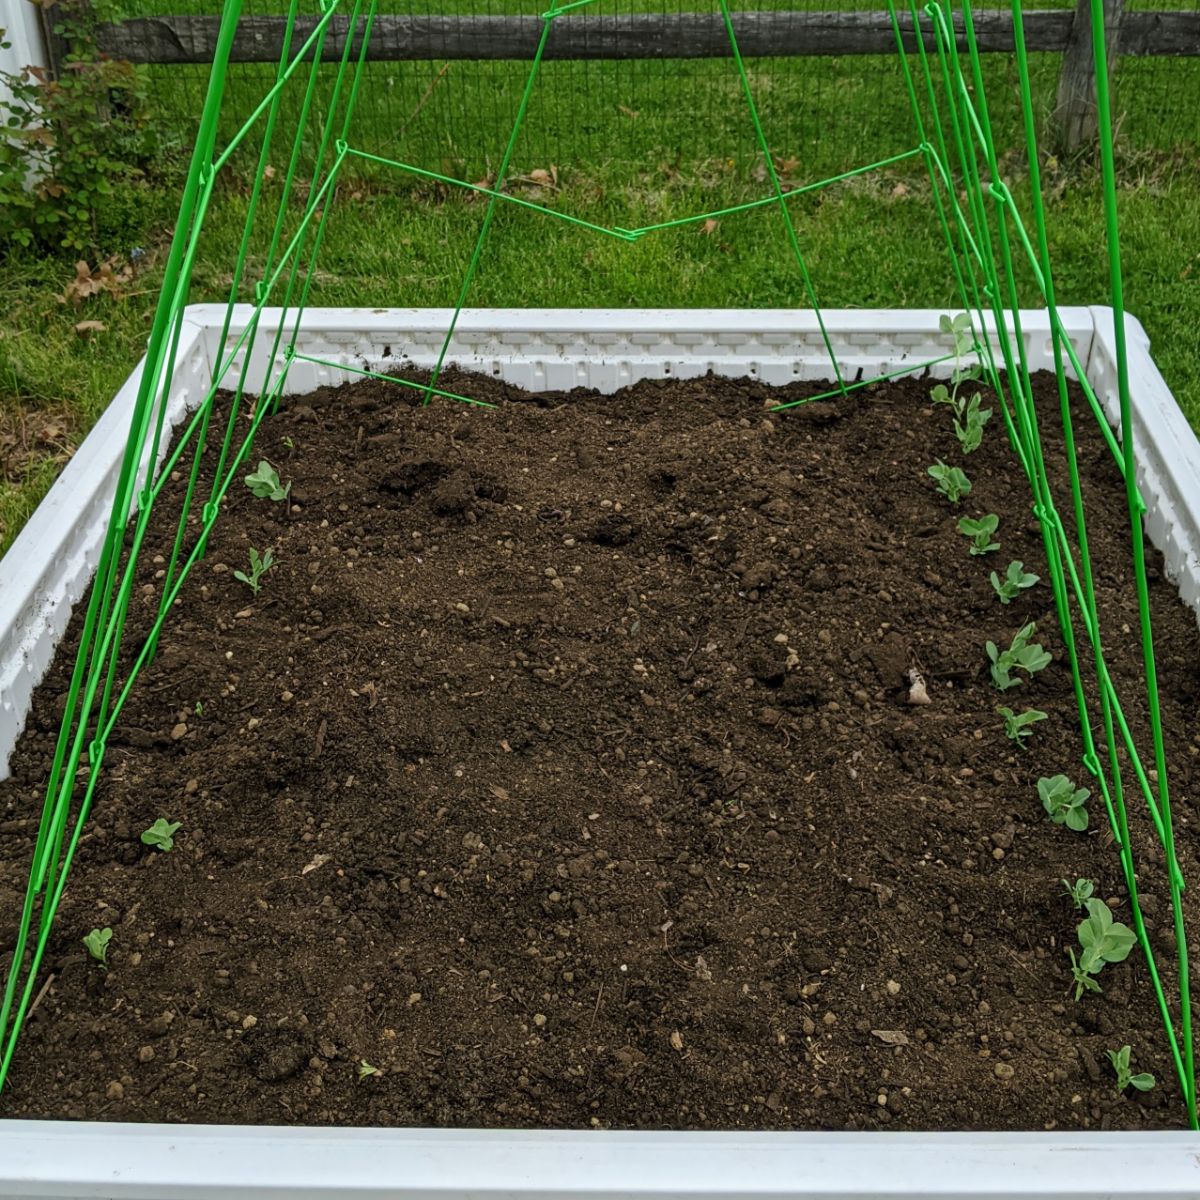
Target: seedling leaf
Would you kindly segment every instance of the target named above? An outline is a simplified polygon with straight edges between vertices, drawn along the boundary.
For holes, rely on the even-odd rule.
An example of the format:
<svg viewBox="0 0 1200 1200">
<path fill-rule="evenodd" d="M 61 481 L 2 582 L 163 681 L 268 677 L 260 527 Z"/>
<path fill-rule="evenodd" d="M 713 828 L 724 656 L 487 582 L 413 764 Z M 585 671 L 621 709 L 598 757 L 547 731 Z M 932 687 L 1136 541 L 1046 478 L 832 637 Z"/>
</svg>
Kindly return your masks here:
<svg viewBox="0 0 1200 1200">
<path fill-rule="evenodd" d="M 939 459 L 931 466 L 927 468 L 927 473 L 936 481 L 939 490 L 952 503 L 956 503 L 971 491 L 971 481 L 960 468 L 949 466 Z"/>
<path fill-rule="evenodd" d="M 1009 563 L 1003 580 L 995 571 L 991 572 L 991 583 L 1002 603 L 1006 605 L 1018 596 L 1021 591 L 1033 587 L 1039 580 L 1039 576 L 1024 571 L 1022 562 L 1017 559 Z"/>
<path fill-rule="evenodd" d="M 244 482 L 257 498 L 267 498 L 273 501 L 285 500 L 290 492 L 290 482 L 284 487 L 276 470 L 267 460 L 260 460 L 256 471 L 246 476 Z"/>
<path fill-rule="evenodd" d="M 1084 832 L 1088 826 L 1088 814 L 1085 806 L 1090 794 L 1089 789 L 1076 789 L 1066 775 L 1057 775 L 1053 777 L 1043 777 L 1038 780 L 1037 789 L 1045 810 L 1055 824 L 1063 824 L 1077 832 Z"/>
<path fill-rule="evenodd" d="M 957 527 L 960 533 L 972 539 L 972 544 L 969 551 L 972 556 L 981 556 L 1000 548 L 1000 543 L 992 540 L 999 524 L 999 517 L 995 514 L 988 514 L 978 520 L 965 517 L 959 520 Z"/>
<path fill-rule="evenodd" d="M 157 818 L 153 824 L 140 835 L 140 840 L 145 844 L 154 846 L 161 851 L 168 852 L 172 850 L 174 843 L 174 835 L 181 826 L 181 822 L 169 822 L 164 818 Z"/>
<path fill-rule="evenodd" d="M 236 579 L 246 584 L 256 596 L 260 590 L 262 578 L 271 568 L 274 564 L 273 552 L 268 548 L 260 558 L 257 550 L 251 546 L 249 554 L 250 571 L 249 575 L 240 570 L 236 570 L 232 573 Z"/>
<path fill-rule="evenodd" d="M 1147 1072 L 1132 1075 L 1130 1067 L 1131 1048 L 1128 1044 L 1117 1051 L 1110 1050 L 1106 1052 L 1117 1077 L 1116 1091 L 1121 1094 L 1127 1087 L 1131 1086 L 1140 1091 L 1148 1091 L 1155 1086 L 1155 1076 Z"/>
<path fill-rule="evenodd" d="M 99 963 L 102 969 L 108 970 L 107 954 L 109 945 L 114 934 L 110 927 L 92 929 L 82 940 L 92 958 Z"/>
<path fill-rule="evenodd" d="M 1005 706 L 998 706 L 997 710 L 1004 718 L 1006 735 L 1023 748 L 1025 740 L 1031 736 L 1033 731 L 1030 727 L 1037 721 L 1046 720 L 1049 715 L 1042 711 L 1030 709 L 1017 714 L 1012 709 Z"/>
</svg>

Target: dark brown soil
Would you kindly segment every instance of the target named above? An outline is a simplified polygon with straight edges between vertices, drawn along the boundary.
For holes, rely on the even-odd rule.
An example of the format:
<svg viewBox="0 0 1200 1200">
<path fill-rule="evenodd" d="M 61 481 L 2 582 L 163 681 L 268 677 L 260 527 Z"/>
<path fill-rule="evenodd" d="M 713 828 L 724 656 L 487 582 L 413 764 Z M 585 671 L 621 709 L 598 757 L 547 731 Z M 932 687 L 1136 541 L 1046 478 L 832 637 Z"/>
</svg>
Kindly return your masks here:
<svg viewBox="0 0 1200 1200">
<path fill-rule="evenodd" d="M 1103 994 L 1073 1002 L 1066 954 L 1077 920 L 1059 877 L 1093 876 L 1120 920 L 1129 913 L 1098 795 L 1087 836 L 1050 824 L 1035 795 L 1039 775 L 1084 776 L 1070 680 L 1046 581 L 1005 608 L 992 595 L 987 573 L 1014 558 L 1047 575 L 1025 483 L 996 416 L 980 451 L 962 462 L 945 410 L 927 407 L 928 384 L 908 380 L 769 417 L 764 406 L 806 393 L 716 378 L 643 384 L 619 394 L 529 396 L 492 380 L 457 375 L 448 386 L 501 402 L 496 412 L 438 403 L 423 411 L 401 390 L 374 383 L 297 398 L 263 425 L 257 448 L 294 484 L 290 511 L 237 486 L 110 743 L 103 778 L 45 963 L 54 978 L 27 1026 L 0 1109 L 4 1116 L 261 1123 L 670 1128 L 1144 1128 L 1184 1123 L 1165 1038 L 1141 953 L 1102 972 Z M 1079 416 L 1080 452 L 1113 675 L 1136 729 L 1143 713 L 1127 527 L 1119 478 L 1089 417 Z M 0 968 L 5 967 L 71 656 L 64 649 L 44 686 L 0 800 Z M 1183 867 L 1192 876 L 1200 648 L 1196 621 L 1154 571 L 1162 688 Z M 1055 663 L 1004 697 L 987 680 L 984 640 L 1004 641 L 1032 617 Z M 1140 799 L 1131 797 L 1152 938 L 1169 949 L 1169 900 Z M 154 522 L 126 641 L 136 648 L 154 613 L 151 580 L 173 533 L 179 486 Z M 1128 1042 L 1157 1089 L 1118 1097 L 1104 1051 Z M 951 510 L 924 472 L 935 455 L 968 468 L 975 491 Z M 1000 513 L 999 553 L 973 559 L 955 519 Z M 995 705 L 1048 711 L 1025 752 L 1005 739 Z M 278 559 L 257 599 L 231 573 L 269 544 Z M 157 816 L 183 822 L 174 851 L 155 852 L 138 836 Z M 88 961 L 80 937 L 105 924 L 114 930 L 108 973 Z M 904 702 L 911 665 L 928 680 L 929 706 Z M 1041 418 L 1049 444 L 1058 440 L 1048 385 Z M 364 1059 L 382 1073 L 357 1081 Z"/>
</svg>

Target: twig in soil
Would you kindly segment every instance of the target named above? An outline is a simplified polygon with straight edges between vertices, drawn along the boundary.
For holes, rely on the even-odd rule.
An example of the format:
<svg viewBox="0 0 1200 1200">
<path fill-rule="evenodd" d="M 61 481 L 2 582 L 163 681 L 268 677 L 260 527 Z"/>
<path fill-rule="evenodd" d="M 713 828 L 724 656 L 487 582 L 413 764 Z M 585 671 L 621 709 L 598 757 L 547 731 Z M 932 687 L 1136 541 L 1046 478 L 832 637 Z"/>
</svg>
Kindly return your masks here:
<svg viewBox="0 0 1200 1200">
<path fill-rule="evenodd" d="M 604 985 L 602 981 L 599 986 L 597 997 L 587 1032 L 586 1036 L 590 1037 L 594 1028 L 603 997 L 604 989 Z"/>
<path fill-rule="evenodd" d="M 34 1013 L 54 982 L 56 977 L 52 972 L 48 977 L 32 1003 L 26 1015 L 26 1020 L 31 1019 Z"/>
<path fill-rule="evenodd" d="M 693 657 L 700 646 L 704 635 L 698 636 L 695 643 L 683 662 L 681 670 L 687 670 Z"/>
</svg>

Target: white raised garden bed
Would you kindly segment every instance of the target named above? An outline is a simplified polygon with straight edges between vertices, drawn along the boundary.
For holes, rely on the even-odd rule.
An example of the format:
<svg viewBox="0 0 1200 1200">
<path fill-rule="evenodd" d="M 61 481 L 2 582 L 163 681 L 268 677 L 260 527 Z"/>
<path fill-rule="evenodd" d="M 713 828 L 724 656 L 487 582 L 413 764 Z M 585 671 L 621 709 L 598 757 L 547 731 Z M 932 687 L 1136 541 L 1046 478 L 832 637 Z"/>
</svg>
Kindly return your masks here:
<svg viewBox="0 0 1200 1200">
<path fill-rule="evenodd" d="M 424 1198 L 642 1197 L 971 1198 L 1194 1198 L 1200 1195 L 1200 1134 L 750 1134 L 528 1133 L 80 1124 L 0 1121 L 0 1197 L 224 1198 L 378 1196 Z M 450 361 L 538 391 L 590 387 L 610 392 L 643 378 L 714 373 L 757 377 L 770 384 L 829 377 L 829 364 L 814 315 L 803 311 L 624 310 L 466 310 L 450 347 Z M 138 366 L 0 564 L 0 779 L 23 725 L 32 696 L 95 570 L 142 366 Z M 1184 600 L 1200 614 L 1200 446 L 1151 360 L 1145 331 L 1130 317 L 1127 328 L 1139 474 L 1149 532 Z M 306 312 L 298 352 L 352 367 L 380 368 L 399 360 L 432 366 L 451 314 L 446 310 L 313 309 Z M 826 311 L 825 324 L 846 379 L 901 371 L 948 352 L 935 311 Z M 188 310 L 167 412 L 172 427 L 200 403 L 210 383 L 225 309 L 200 305 Z M 1117 407 L 1112 318 L 1107 308 L 1060 309 L 1060 317 L 1096 394 L 1115 423 Z M 1031 370 L 1053 368 L 1047 314 L 1026 311 L 1021 320 Z M 287 379 L 290 393 L 354 379 L 353 373 L 296 360 Z M 235 340 L 252 310 L 237 310 L 229 335 Z M 249 388 L 261 381 L 265 360 L 251 362 Z"/>
</svg>

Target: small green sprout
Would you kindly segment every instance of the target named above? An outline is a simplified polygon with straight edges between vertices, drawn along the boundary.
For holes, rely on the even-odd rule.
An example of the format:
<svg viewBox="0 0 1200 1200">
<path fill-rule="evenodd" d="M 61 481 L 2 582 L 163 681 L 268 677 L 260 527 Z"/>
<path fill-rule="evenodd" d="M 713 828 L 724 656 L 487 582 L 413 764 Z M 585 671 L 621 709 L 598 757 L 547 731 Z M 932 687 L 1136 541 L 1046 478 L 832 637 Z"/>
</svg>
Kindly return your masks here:
<svg viewBox="0 0 1200 1200">
<path fill-rule="evenodd" d="M 1038 575 L 1025 572 L 1021 561 L 1013 560 L 1007 567 L 1005 576 L 1002 580 L 996 571 L 992 571 L 990 576 L 992 585 L 1003 604 L 1007 605 L 1019 595 L 1021 591 L 1032 587 L 1040 580 Z"/>
<path fill-rule="evenodd" d="M 1031 643 L 1030 639 L 1036 631 L 1036 623 L 1030 622 L 1018 631 L 1008 649 L 1001 653 L 995 643 L 988 641 L 985 648 L 991 664 L 991 677 L 996 687 L 1003 691 L 1020 685 L 1021 679 L 1013 677 L 1013 672 L 1018 669 L 1024 670 L 1031 676 L 1052 662 L 1052 656 L 1038 643 Z"/>
<path fill-rule="evenodd" d="M 961 313 L 952 318 L 943 314 L 939 320 L 940 331 L 954 338 L 954 368 L 951 373 L 949 389 L 945 384 L 938 384 L 931 391 L 931 398 L 935 404 L 947 404 L 953 409 L 955 432 L 964 453 L 971 453 L 981 445 L 983 427 L 992 414 L 992 409 L 981 409 L 981 396 L 977 391 L 969 397 L 960 395 L 960 389 L 965 382 L 977 380 L 982 373 L 979 363 L 964 367 L 961 359 L 975 348 L 969 314 Z"/>
<path fill-rule="evenodd" d="M 360 1082 L 372 1076 L 377 1076 L 382 1074 L 381 1070 L 364 1059 L 361 1059 L 357 1067 L 357 1077 Z"/>
<path fill-rule="evenodd" d="M 290 450 L 294 449 L 295 445 L 294 440 L 288 435 L 283 435 L 282 442 L 285 447 Z"/>
<path fill-rule="evenodd" d="M 1037 789 L 1045 810 L 1055 824 L 1064 824 L 1073 831 L 1082 832 L 1088 828 L 1088 813 L 1085 806 L 1090 794 L 1089 789 L 1076 789 L 1068 777 L 1060 774 L 1053 777 L 1043 777 L 1038 780 Z"/>
<path fill-rule="evenodd" d="M 102 929 L 92 929 L 82 940 L 93 959 L 99 963 L 102 969 L 107 970 L 108 966 L 107 956 L 109 944 L 112 940 L 113 932 L 111 928 L 106 927 Z"/>
<path fill-rule="evenodd" d="M 988 514 L 978 520 L 964 517 L 959 520 L 957 528 L 960 533 L 973 539 L 969 552 L 973 556 L 981 556 L 1000 548 L 999 542 L 992 539 L 998 527 L 999 519 L 996 514 Z"/>
<path fill-rule="evenodd" d="M 1065 890 L 1065 893 L 1072 901 L 1077 910 L 1083 910 L 1086 901 L 1094 894 L 1095 882 L 1087 878 L 1078 878 L 1073 885 L 1065 878 L 1061 880 Z"/>
<path fill-rule="evenodd" d="M 256 548 L 250 547 L 249 552 L 250 575 L 238 570 L 233 572 L 235 578 L 249 586 L 253 594 L 257 595 L 260 591 L 262 577 L 275 565 L 272 551 L 268 548 L 260 558 Z"/>
<path fill-rule="evenodd" d="M 172 850 L 174 843 L 174 835 L 181 826 L 182 822 L 169 822 L 163 818 L 157 818 L 153 824 L 140 835 L 140 840 L 145 844 L 153 846 L 162 851 L 167 852 Z"/>
<path fill-rule="evenodd" d="M 1084 990 L 1098 992 L 1102 990 L 1095 977 L 1106 963 L 1114 963 L 1126 960 L 1136 940 L 1136 936 L 1128 926 L 1114 921 L 1110 909 L 1103 901 L 1089 897 L 1084 903 L 1089 916 L 1077 926 L 1077 936 L 1082 950 L 1077 961 L 1073 950 L 1068 948 L 1075 987 L 1075 1000 L 1079 1002 Z"/>
<path fill-rule="evenodd" d="M 194 715 L 198 717 L 202 717 L 204 709 L 203 703 L 197 699 L 194 706 Z"/>
<path fill-rule="evenodd" d="M 1068 946 L 1067 952 L 1070 958 L 1073 981 L 1075 985 L 1075 999 L 1077 1003 L 1085 990 L 1100 993 L 1102 989 L 1091 972 L 1087 971 L 1076 958 L 1074 950 Z"/>
<path fill-rule="evenodd" d="M 1153 1074 L 1146 1072 L 1133 1075 L 1130 1068 L 1131 1046 L 1127 1044 L 1118 1051 L 1106 1051 L 1117 1078 L 1116 1090 L 1121 1093 L 1131 1086 L 1140 1091 L 1150 1091 L 1155 1085 L 1156 1081 Z"/>
<path fill-rule="evenodd" d="M 971 491 L 971 482 L 960 468 L 949 466 L 939 459 L 926 472 L 936 481 L 939 490 L 953 504 L 957 502 Z"/>
<path fill-rule="evenodd" d="M 278 473 L 267 460 L 260 460 L 256 471 L 246 476 L 244 481 L 257 498 L 267 498 L 273 501 L 287 500 L 291 487 L 290 481 L 286 486 L 282 486 Z"/>
<path fill-rule="evenodd" d="M 968 401 L 960 402 L 958 415 L 954 418 L 954 429 L 964 455 L 971 453 L 981 445 L 984 426 L 992 414 L 992 409 L 981 409 L 981 396 L 976 392 Z"/>
<path fill-rule="evenodd" d="M 1030 709 L 1017 714 L 1012 709 L 1005 706 L 998 706 L 996 711 L 1002 715 L 1005 725 L 1005 732 L 1007 737 L 1023 748 L 1025 740 L 1031 736 L 1033 731 L 1030 727 L 1036 722 L 1047 719 L 1048 714 L 1040 710 Z"/>
</svg>

